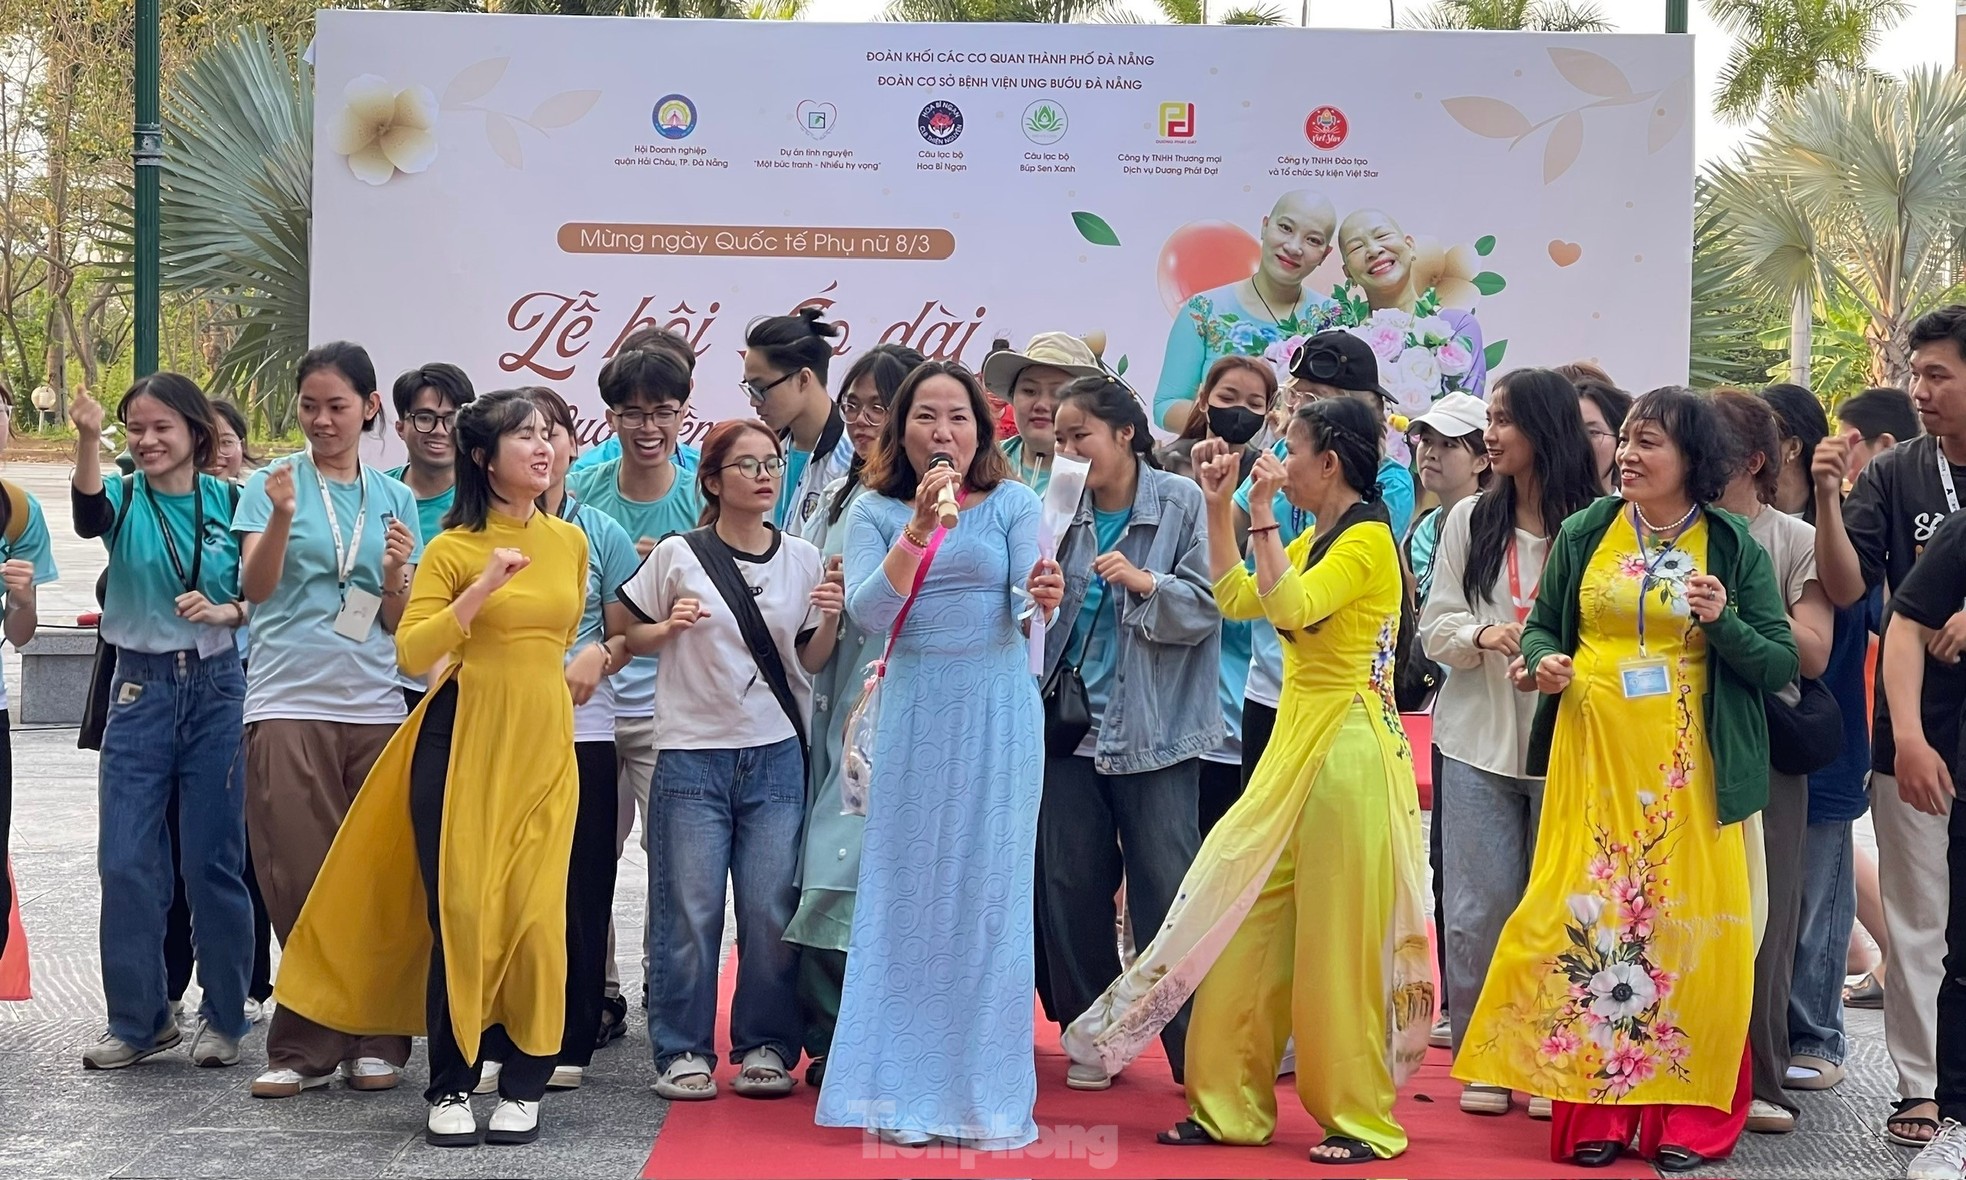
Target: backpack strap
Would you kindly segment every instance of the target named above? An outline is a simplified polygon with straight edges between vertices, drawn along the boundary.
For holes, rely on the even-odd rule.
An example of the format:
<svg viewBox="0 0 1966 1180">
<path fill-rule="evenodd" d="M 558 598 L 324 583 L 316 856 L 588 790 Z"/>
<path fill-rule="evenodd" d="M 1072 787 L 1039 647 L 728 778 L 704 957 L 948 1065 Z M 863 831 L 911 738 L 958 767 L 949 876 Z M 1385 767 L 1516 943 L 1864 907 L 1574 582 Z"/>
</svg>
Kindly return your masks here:
<svg viewBox="0 0 1966 1180">
<path fill-rule="evenodd" d="M 754 661 L 795 730 L 803 757 L 809 761 L 809 745 L 805 718 L 790 685 L 788 673 L 778 648 L 758 607 L 751 589 L 738 570 L 729 548 L 715 533 L 713 528 L 707 526 L 682 534 L 730 610 Z"/>
<path fill-rule="evenodd" d="M 4 500 L 6 515 L 4 531 L 4 542 L 9 551 L 23 536 L 30 522 L 30 510 L 28 494 L 22 487 L 10 481 L 0 480 L 0 493 L 4 493 Z"/>
</svg>

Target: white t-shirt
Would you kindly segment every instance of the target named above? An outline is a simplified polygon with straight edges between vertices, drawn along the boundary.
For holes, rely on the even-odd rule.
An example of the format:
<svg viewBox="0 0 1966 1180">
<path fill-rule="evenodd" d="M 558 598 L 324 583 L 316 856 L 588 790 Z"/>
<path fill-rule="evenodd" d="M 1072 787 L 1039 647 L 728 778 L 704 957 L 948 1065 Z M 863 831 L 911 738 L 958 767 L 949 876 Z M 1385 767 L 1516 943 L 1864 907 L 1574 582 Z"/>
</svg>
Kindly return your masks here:
<svg viewBox="0 0 1966 1180">
<path fill-rule="evenodd" d="M 696 597 L 707 613 L 690 628 L 673 636 L 660 652 L 655 693 L 655 744 L 658 749 L 743 749 L 775 744 L 797 733 L 747 648 L 734 616 L 684 536 L 665 538 L 620 589 L 619 600 L 646 622 L 666 621 L 677 601 Z M 734 559 L 775 642 L 803 718 L 810 719 L 812 677 L 801 667 L 796 648 L 799 637 L 820 625 L 821 617 L 809 597 L 822 578 L 822 554 L 810 542 L 776 531 L 770 552 L 757 556 L 733 551 Z"/>
</svg>

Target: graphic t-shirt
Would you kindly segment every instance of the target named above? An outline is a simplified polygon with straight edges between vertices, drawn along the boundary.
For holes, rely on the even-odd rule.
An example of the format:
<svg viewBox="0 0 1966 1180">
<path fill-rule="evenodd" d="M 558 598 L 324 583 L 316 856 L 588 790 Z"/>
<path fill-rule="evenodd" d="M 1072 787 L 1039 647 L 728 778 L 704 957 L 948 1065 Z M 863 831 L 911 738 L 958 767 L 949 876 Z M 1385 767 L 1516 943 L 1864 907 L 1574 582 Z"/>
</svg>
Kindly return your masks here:
<svg viewBox="0 0 1966 1180">
<path fill-rule="evenodd" d="M 657 501 L 630 500 L 621 493 L 619 479 L 621 461 L 617 459 L 570 473 L 566 489 L 581 502 L 608 516 L 623 528 L 639 557 L 639 541 L 658 542 L 670 534 L 686 532 L 696 527 L 702 506 L 694 473 L 677 466 L 670 490 Z M 655 655 L 634 658 L 611 682 L 617 708 L 617 718 L 644 719 L 654 715 L 658 659 Z"/>
<path fill-rule="evenodd" d="M 1867 464 L 1843 506 L 1844 523 L 1868 586 L 1883 586 L 1887 594 L 1886 630 L 1893 605 L 1890 600 L 1907 579 L 1928 542 L 1955 510 L 1940 475 L 1941 450 L 1937 437 L 1926 435 L 1896 445 Z M 1895 750 L 1881 680 L 1876 689 L 1872 739 L 1872 769 L 1879 774 L 1895 774 Z M 1926 699 L 1960 700 L 1966 693 L 1966 665 L 1948 665 L 1928 658 L 1925 673 Z M 1946 463 L 1956 494 L 1966 494 L 1966 467 Z M 1930 705 L 1925 709 L 1928 738 L 1934 731 L 1935 712 Z M 1955 718 L 1943 722 L 1948 733 L 1957 728 Z M 1966 603 L 1964 599 L 1954 602 L 1954 611 Z M 1934 739 L 1933 748 L 1949 751 Z"/>
<path fill-rule="evenodd" d="M 1891 600 L 1891 611 L 1932 630 L 1942 629 L 1966 598 L 1966 519 L 1955 515 L 1944 522 L 1929 538 L 1922 555 L 1896 589 Z M 1944 665 L 1927 656 L 1920 712 L 1927 743 L 1944 757 L 1956 780 L 1962 767 L 1960 744 L 1962 706 L 1966 706 L 1966 678 L 1959 675 L 1957 665 Z M 1878 714 L 1880 721 L 1888 712 L 1880 684 Z M 1942 668 L 1953 674 L 1934 682 L 1934 670 Z M 1881 773 L 1895 773 L 1895 766 L 1878 768 Z"/>
<path fill-rule="evenodd" d="M 689 628 L 675 635 L 663 649 L 656 687 L 656 748 L 661 749 L 741 749 L 772 745 L 797 733 L 750 653 L 736 619 L 685 537 L 665 539 L 620 590 L 620 601 L 645 622 L 666 620 L 678 600 L 696 597 L 708 613 Z M 776 532 L 769 552 L 755 555 L 733 551 L 735 562 L 778 649 L 795 701 L 808 719 L 811 711 L 811 676 L 800 664 L 796 648 L 799 636 L 819 626 L 822 617 L 809 599 L 822 577 L 821 551 L 802 539 Z"/>
<path fill-rule="evenodd" d="M 157 493 L 140 472 L 132 476 L 105 479 L 102 497 L 108 512 L 121 515 L 123 523 L 102 535 L 109 555 L 108 584 L 100 631 L 104 640 L 117 647 L 153 655 L 194 649 L 207 659 L 236 649 L 232 627 L 193 623 L 177 616 L 175 603 L 191 579 L 209 602 L 221 605 L 238 601 L 239 543 L 231 528 L 236 489 L 216 476 L 199 474 L 194 492 L 178 495 Z M 122 511 L 125 497 L 132 497 L 127 511 Z"/>
<path fill-rule="evenodd" d="M 405 713 L 393 634 L 384 627 L 379 608 L 364 640 L 350 640 L 334 630 L 344 600 L 336 556 L 356 546 L 347 585 L 383 597 L 382 566 L 388 519 L 393 516 L 415 532 L 418 525 L 415 498 L 405 485 L 366 465 L 355 482 L 324 481 L 308 455 L 300 453 L 253 474 L 246 482 L 231 528 L 236 535 L 263 534 L 272 519 L 272 504 L 265 487 L 270 471 L 280 466 L 292 467 L 296 501 L 280 577 L 271 597 L 252 610 L 245 722 L 279 719 L 375 724 L 400 723 Z M 421 540 L 413 548 L 410 563 L 421 561 Z"/>
</svg>

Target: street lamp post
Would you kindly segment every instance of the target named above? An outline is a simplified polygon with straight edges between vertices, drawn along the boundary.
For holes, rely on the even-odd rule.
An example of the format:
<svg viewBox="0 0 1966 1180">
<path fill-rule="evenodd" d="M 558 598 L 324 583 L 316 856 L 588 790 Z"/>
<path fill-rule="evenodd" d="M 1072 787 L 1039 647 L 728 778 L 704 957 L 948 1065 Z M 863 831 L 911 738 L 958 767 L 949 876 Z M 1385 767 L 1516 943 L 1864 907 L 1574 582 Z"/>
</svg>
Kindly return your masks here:
<svg viewBox="0 0 1966 1180">
<path fill-rule="evenodd" d="M 158 370 L 160 300 L 160 176 L 163 152 L 159 89 L 160 60 L 159 0 L 135 0 L 135 115 L 133 133 L 134 195 L 134 285 L 135 289 L 134 376 L 144 377 Z"/>
<path fill-rule="evenodd" d="M 1665 31 L 1669 33 L 1688 33 L 1689 8 L 1688 0 L 1666 0 L 1666 8 Z"/>
</svg>

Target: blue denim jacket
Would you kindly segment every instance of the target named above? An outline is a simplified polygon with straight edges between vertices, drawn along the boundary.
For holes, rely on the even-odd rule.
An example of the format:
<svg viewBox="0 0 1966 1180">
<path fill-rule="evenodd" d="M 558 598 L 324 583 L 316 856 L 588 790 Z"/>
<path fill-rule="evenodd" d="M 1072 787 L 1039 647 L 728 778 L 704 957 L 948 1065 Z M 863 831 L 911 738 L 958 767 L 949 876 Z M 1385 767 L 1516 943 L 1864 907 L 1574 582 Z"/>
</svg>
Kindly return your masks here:
<svg viewBox="0 0 1966 1180">
<path fill-rule="evenodd" d="M 1198 486 L 1188 480 L 1141 464 L 1132 515 L 1116 549 L 1157 581 L 1156 591 L 1145 597 L 1111 586 L 1119 610 L 1118 649 L 1110 697 L 1100 724 L 1094 761 L 1097 772 L 1110 775 L 1145 773 L 1205 754 L 1218 746 L 1226 730 L 1218 694 L 1221 619 L 1210 576 L 1204 502 Z M 1062 604 L 1046 631 L 1045 681 L 1059 664 L 1091 580 L 1096 549 L 1092 497 L 1087 492 L 1060 546 L 1058 559 L 1066 581 Z"/>
</svg>

